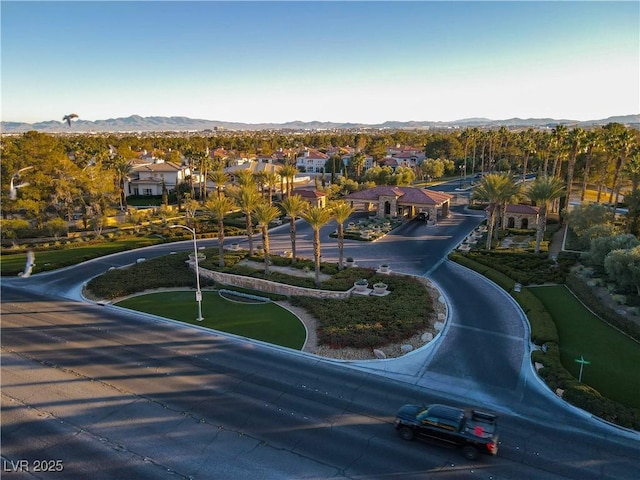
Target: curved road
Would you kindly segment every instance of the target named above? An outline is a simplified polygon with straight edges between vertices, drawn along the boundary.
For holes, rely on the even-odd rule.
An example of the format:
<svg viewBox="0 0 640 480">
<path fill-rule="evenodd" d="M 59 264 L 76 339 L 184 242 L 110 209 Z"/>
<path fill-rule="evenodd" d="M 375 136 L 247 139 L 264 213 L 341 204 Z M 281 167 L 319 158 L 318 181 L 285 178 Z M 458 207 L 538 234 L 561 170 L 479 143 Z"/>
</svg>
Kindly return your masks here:
<svg viewBox="0 0 640 480">
<path fill-rule="evenodd" d="M 441 258 L 482 219 L 459 212 L 432 228 L 412 221 L 380 241 L 365 245 L 351 241 L 348 246 L 359 264 L 377 266 L 384 258 L 395 270 L 430 276 L 448 300 L 450 311 L 447 326 L 436 343 L 397 360 L 342 363 L 225 336 L 166 321 L 74 301 L 83 282 L 111 267 L 193 246 L 190 242 L 168 245 L 102 258 L 82 265 L 26 279 L 2 279 L 2 472 L 10 478 L 254 478 L 369 478 L 618 479 L 635 478 L 639 455 L 637 434 L 614 428 L 565 405 L 540 384 L 530 368 L 527 326 L 520 311 L 504 292 L 471 272 Z M 499 456 L 470 464 L 456 452 L 436 446 L 404 442 L 395 435 L 391 424 L 396 409 L 401 403 L 439 401 L 483 406 L 500 413 L 501 442 Z M 34 473 L 37 459 L 61 460 L 65 473 Z M 309 229 L 299 224 L 300 254 L 309 246 Z M 323 259 L 336 259 L 334 241 L 324 240 Z M 275 244 L 288 238 L 284 228 L 271 236 Z M 328 225 L 323 231 L 326 236 L 335 226 Z"/>
</svg>

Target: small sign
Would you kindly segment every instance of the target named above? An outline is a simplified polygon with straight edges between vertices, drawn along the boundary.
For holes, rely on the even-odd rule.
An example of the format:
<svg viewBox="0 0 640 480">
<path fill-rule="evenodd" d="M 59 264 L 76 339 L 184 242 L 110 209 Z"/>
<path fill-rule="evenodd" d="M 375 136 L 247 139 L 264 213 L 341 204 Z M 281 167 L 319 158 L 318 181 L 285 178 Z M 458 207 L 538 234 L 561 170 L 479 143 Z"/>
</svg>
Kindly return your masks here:
<svg viewBox="0 0 640 480">
<path fill-rule="evenodd" d="M 196 291 L 196 301 L 198 301 L 198 302 L 202 301 L 202 295 L 201 291 Z"/>
</svg>

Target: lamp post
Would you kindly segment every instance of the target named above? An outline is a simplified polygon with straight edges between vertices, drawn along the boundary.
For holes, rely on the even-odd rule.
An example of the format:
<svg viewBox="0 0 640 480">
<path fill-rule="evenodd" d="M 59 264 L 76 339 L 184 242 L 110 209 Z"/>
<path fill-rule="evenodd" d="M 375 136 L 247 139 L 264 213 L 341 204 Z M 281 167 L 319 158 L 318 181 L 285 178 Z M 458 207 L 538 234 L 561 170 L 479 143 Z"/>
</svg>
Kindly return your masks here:
<svg viewBox="0 0 640 480">
<path fill-rule="evenodd" d="M 187 230 L 192 233 L 193 238 L 194 254 L 195 262 L 196 284 L 196 299 L 198 306 L 198 316 L 196 320 L 200 322 L 203 320 L 201 302 L 202 304 L 202 295 L 200 287 L 199 272 L 198 257 L 198 253 L 196 239 L 196 233 L 195 228 L 191 228 L 183 225 L 172 225 L 168 228 L 182 228 Z"/>
</svg>

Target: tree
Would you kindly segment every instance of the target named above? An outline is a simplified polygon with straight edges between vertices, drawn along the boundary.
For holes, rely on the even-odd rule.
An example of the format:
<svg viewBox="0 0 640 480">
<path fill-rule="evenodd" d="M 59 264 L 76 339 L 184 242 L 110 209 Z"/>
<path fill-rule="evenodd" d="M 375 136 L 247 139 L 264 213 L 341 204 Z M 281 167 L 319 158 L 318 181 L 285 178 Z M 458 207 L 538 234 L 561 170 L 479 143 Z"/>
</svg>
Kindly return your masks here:
<svg viewBox="0 0 640 480">
<path fill-rule="evenodd" d="M 219 267 L 225 267 L 224 254 L 224 219 L 227 214 L 236 208 L 235 203 L 229 198 L 223 195 L 220 195 L 213 198 L 208 199 L 204 205 L 205 209 L 209 212 L 213 219 L 217 221 L 218 237 L 218 247 Z"/>
<path fill-rule="evenodd" d="M 295 176 L 298 172 L 297 168 L 293 165 L 287 164 L 280 167 L 278 172 L 280 176 L 284 181 L 283 196 L 288 196 L 293 187 L 294 181 Z"/>
<path fill-rule="evenodd" d="M 625 217 L 625 224 L 627 232 L 635 235 L 640 238 L 640 189 L 634 189 L 630 194 L 625 195 L 625 201 L 628 211 Z"/>
<path fill-rule="evenodd" d="M 637 295 L 640 295 L 640 245 L 630 249 L 619 249 L 611 251 L 605 258 L 604 263 L 604 267 L 608 277 L 612 279 L 617 284 L 623 287 L 629 288 L 635 288 Z"/>
<path fill-rule="evenodd" d="M 571 197 L 571 193 L 575 166 L 578 153 L 582 150 L 585 142 L 586 132 L 581 128 L 574 128 L 569 133 L 567 139 L 569 150 L 569 158 L 566 179 L 566 191 L 564 196 L 565 200 L 564 202 L 565 208 L 568 208 Z"/>
<path fill-rule="evenodd" d="M 555 177 L 538 177 L 529 187 L 526 194 L 531 201 L 539 208 L 536 237 L 535 252 L 539 253 L 542 240 L 546 229 L 547 213 L 550 203 L 563 195 L 564 191 L 564 185 L 562 181 Z"/>
<path fill-rule="evenodd" d="M 272 203 L 272 198 L 273 194 L 276 190 L 276 187 L 280 179 L 279 174 L 273 171 L 267 171 L 264 176 L 265 182 L 268 192 L 267 199 L 270 206 Z"/>
<path fill-rule="evenodd" d="M 612 185 L 609 198 L 609 203 L 613 205 L 613 212 L 616 212 L 619 197 L 620 183 L 620 174 L 625 164 L 627 158 L 633 147 L 635 138 L 631 130 L 626 129 L 622 124 L 610 123 L 604 127 L 607 132 L 606 137 L 607 148 L 612 152 L 616 159 L 614 174 Z M 615 196 L 615 203 L 613 201 Z"/>
<path fill-rule="evenodd" d="M 588 256 L 589 262 L 591 265 L 598 269 L 604 269 L 605 265 L 605 259 L 609 253 L 615 250 L 637 248 L 640 244 L 640 240 L 631 234 L 620 234 L 618 235 L 596 238 L 592 240 Z"/>
<path fill-rule="evenodd" d="M 488 232 L 487 237 L 486 248 L 491 250 L 491 244 L 493 237 L 494 229 L 498 215 L 500 210 L 500 206 L 506 198 L 506 192 L 512 192 L 513 181 L 507 174 L 488 174 L 483 177 L 479 184 L 475 189 L 473 193 L 473 198 L 485 202 L 489 204 Z"/>
<path fill-rule="evenodd" d="M 256 187 L 256 180 L 253 173 L 250 170 L 246 169 L 245 170 L 241 170 L 236 173 L 236 182 L 238 186 L 243 187 L 247 186 Z"/>
<path fill-rule="evenodd" d="M 291 195 L 283 199 L 280 203 L 280 205 L 285 212 L 290 218 L 290 234 L 292 257 L 292 263 L 296 263 L 296 219 L 308 208 L 309 204 L 299 195 Z"/>
<path fill-rule="evenodd" d="M 125 190 L 125 180 L 131 171 L 132 168 L 130 162 L 121 155 L 117 155 L 112 164 L 112 169 L 114 173 L 116 187 L 118 191 L 119 203 L 120 210 L 126 211 L 127 207 L 127 196 Z"/>
<path fill-rule="evenodd" d="M 354 208 L 346 202 L 338 202 L 330 206 L 333 217 L 337 220 L 338 227 L 337 231 L 338 235 L 338 248 L 339 254 L 338 267 L 339 271 L 343 269 L 344 234 L 344 223 L 350 215 L 354 212 Z"/>
<path fill-rule="evenodd" d="M 253 255 L 253 227 L 252 214 L 254 209 L 260 202 L 261 198 L 254 184 L 251 184 L 231 189 L 231 195 L 245 216 L 246 233 L 249 246 L 249 255 Z"/>
<path fill-rule="evenodd" d="M 301 214 L 302 218 L 308 223 L 314 231 L 314 240 L 313 244 L 314 248 L 315 278 L 315 283 L 316 287 L 320 287 L 320 261 L 321 253 L 320 232 L 320 228 L 331 220 L 332 216 L 331 209 L 323 208 L 316 206 L 312 206 Z"/>
<path fill-rule="evenodd" d="M 269 229 L 269 223 L 278 218 L 280 214 L 280 210 L 276 207 L 267 203 L 258 203 L 253 210 L 253 214 L 255 217 L 257 224 L 261 231 L 262 235 L 264 254 L 265 275 L 269 275 L 269 265 L 270 261 L 269 250 L 270 248 L 268 227 Z"/>
<path fill-rule="evenodd" d="M 520 133 L 518 139 L 518 143 L 523 154 L 522 178 L 522 182 L 525 182 L 530 155 L 536 153 L 536 145 L 533 136 L 534 134 L 533 129 L 530 128 Z"/>
<path fill-rule="evenodd" d="M 221 168 L 209 172 L 209 177 L 212 182 L 216 185 L 217 195 L 220 198 L 223 194 L 224 186 L 230 179 L 229 175 Z"/>
<path fill-rule="evenodd" d="M 561 123 L 552 129 L 552 140 L 555 147 L 556 155 L 554 161 L 552 170 L 551 175 L 555 175 L 556 177 L 560 178 L 560 173 L 562 165 L 563 158 L 566 152 L 566 147 L 565 140 L 568 134 L 568 130 L 566 126 Z"/>
<path fill-rule="evenodd" d="M 584 141 L 586 150 L 586 156 L 583 174 L 583 178 L 580 201 L 583 202 L 585 198 L 588 184 L 590 170 L 593 158 L 594 150 L 601 145 L 601 137 L 598 130 L 591 130 L 586 133 Z"/>
<path fill-rule="evenodd" d="M 358 152 L 351 158 L 350 162 L 350 166 L 355 175 L 357 179 L 360 179 L 363 170 L 366 162 L 366 155 L 362 152 Z"/>
<path fill-rule="evenodd" d="M 185 194 L 184 211 L 185 209 L 185 218 L 187 226 L 191 225 L 193 228 L 195 225 L 195 216 L 196 212 L 200 206 L 199 202 L 196 200 L 191 198 L 190 194 Z"/>
</svg>

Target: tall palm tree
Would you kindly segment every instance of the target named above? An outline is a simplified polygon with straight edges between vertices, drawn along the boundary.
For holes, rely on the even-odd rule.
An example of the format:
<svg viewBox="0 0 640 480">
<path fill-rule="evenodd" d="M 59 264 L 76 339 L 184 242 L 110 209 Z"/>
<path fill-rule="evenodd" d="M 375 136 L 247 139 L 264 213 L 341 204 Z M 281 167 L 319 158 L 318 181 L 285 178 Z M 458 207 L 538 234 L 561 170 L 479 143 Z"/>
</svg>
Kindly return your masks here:
<svg viewBox="0 0 640 480">
<path fill-rule="evenodd" d="M 240 209 L 245 215 L 246 233 L 249 246 L 249 255 L 253 255 L 253 228 L 252 213 L 255 208 L 260 202 L 261 198 L 259 193 L 254 185 L 247 185 L 230 189 L 232 198 L 233 198 Z"/>
<path fill-rule="evenodd" d="M 224 185 L 230 180 L 230 176 L 221 168 L 209 172 L 209 179 L 216 185 L 217 195 L 219 197 L 223 196 Z"/>
<path fill-rule="evenodd" d="M 301 195 L 291 195 L 283 199 L 280 203 L 280 205 L 285 212 L 290 218 L 290 233 L 292 257 L 292 263 L 296 263 L 296 219 L 309 207 L 309 203 L 302 199 Z"/>
<path fill-rule="evenodd" d="M 484 176 L 478 186 L 474 189 L 473 198 L 488 203 L 488 209 L 489 213 L 486 249 L 490 250 L 493 237 L 494 229 L 499 212 L 501 203 L 503 202 L 505 195 L 505 191 L 510 184 L 514 184 L 509 176 L 505 174 L 489 174 Z"/>
<path fill-rule="evenodd" d="M 593 151 L 601 145 L 601 136 L 599 130 L 591 130 L 585 134 L 585 146 L 587 155 L 586 156 L 583 174 L 583 178 L 581 192 L 581 202 L 583 202 L 585 198 L 588 184 L 589 175 L 593 157 Z"/>
<path fill-rule="evenodd" d="M 330 207 L 333 215 L 338 224 L 338 249 L 339 253 L 338 268 L 340 270 L 344 269 L 343 262 L 344 238 L 344 223 L 350 215 L 354 212 L 354 208 L 348 203 L 341 201 L 342 202 L 337 202 Z"/>
<path fill-rule="evenodd" d="M 225 267 L 224 256 L 224 218 L 226 214 L 234 210 L 237 207 L 231 198 L 221 195 L 208 199 L 204 206 L 205 208 L 218 223 L 218 247 L 219 267 Z"/>
<path fill-rule="evenodd" d="M 502 186 L 501 191 L 500 213 L 502 217 L 501 224 L 501 228 L 504 232 L 507 227 L 506 213 L 508 204 L 518 202 L 522 194 L 523 186 L 522 184 L 516 184 L 510 176 L 508 179 Z M 496 239 L 497 237 L 497 230 L 496 232 Z"/>
<path fill-rule="evenodd" d="M 565 142 L 568 132 L 567 126 L 561 124 L 552 129 L 552 135 L 553 141 L 555 148 L 556 153 L 551 174 L 560 177 L 560 173 L 562 165 L 562 158 L 566 151 L 566 147 Z"/>
<path fill-rule="evenodd" d="M 120 155 L 117 155 L 112 165 L 119 198 L 119 206 L 121 211 L 127 211 L 127 204 L 126 193 L 124 189 L 125 185 L 125 180 L 127 176 L 131 171 L 132 168 L 130 162 Z"/>
<path fill-rule="evenodd" d="M 555 177 L 538 177 L 529 187 L 526 194 L 531 201 L 534 202 L 539 209 L 536 238 L 535 250 L 536 254 L 540 252 L 540 247 L 546 228 L 547 214 L 548 208 L 551 202 L 561 197 L 564 193 L 564 183 L 559 179 Z"/>
<path fill-rule="evenodd" d="M 331 220 L 332 216 L 331 210 L 327 208 L 322 208 L 317 206 L 313 206 L 301 214 L 302 218 L 311 226 L 314 231 L 314 244 L 315 278 L 315 283 L 316 287 L 320 287 L 320 258 L 321 254 L 320 233 L 320 228 Z"/>
<path fill-rule="evenodd" d="M 269 261 L 270 263 L 269 250 L 270 246 L 269 241 L 269 233 L 268 231 L 269 223 L 276 219 L 280 214 L 280 210 L 276 207 L 267 203 L 259 203 L 253 210 L 253 214 L 256 220 L 257 226 L 261 229 L 264 252 L 264 259 L 265 269 L 264 271 L 265 275 L 269 275 Z"/>
<path fill-rule="evenodd" d="M 296 169 L 295 165 L 288 164 L 281 166 L 278 172 L 280 176 L 284 181 L 284 187 L 283 196 L 287 196 L 290 192 L 293 186 L 295 176 L 298 172 L 297 167 Z"/>
<path fill-rule="evenodd" d="M 620 175 L 625 165 L 626 160 L 634 145 L 635 141 L 635 137 L 632 131 L 619 124 L 610 124 L 605 126 L 605 130 L 609 125 L 613 125 L 608 136 L 608 147 L 615 156 L 616 161 L 613 180 L 609 198 L 609 203 L 613 205 L 614 215 L 617 208 L 619 198 L 620 182 Z M 613 201 L 615 195 L 615 202 Z"/>
<path fill-rule="evenodd" d="M 255 177 L 251 171 L 247 169 L 241 170 L 236 173 L 236 182 L 238 186 L 242 187 L 247 186 L 251 186 L 255 187 L 256 185 Z"/>
<path fill-rule="evenodd" d="M 529 128 L 519 134 L 519 145 L 523 153 L 522 183 L 526 182 L 526 177 L 530 155 L 536 153 L 536 145 L 533 136 L 534 134 L 533 129 Z"/>
<path fill-rule="evenodd" d="M 276 189 L 280 176 L 276 172 L 272 171 L 266 171 L 264 176 L 265 184 L 268 190 L 267 200 L 270 206 L 272 203 L 272 197 L 273 193 Z"/>
<path fill-rule="evenodd" d="M 578 155 L 584 147 L 586 132 L 581 128 L 578 127 L 571 130 L 568 134 L 567 141 L 569 148 L 569 158 L 567 170 L 566 183 L 565 208 L 568 208 L 569 203 L 571 196 L 571 192 L 576 161 Z"/>
</svg>

